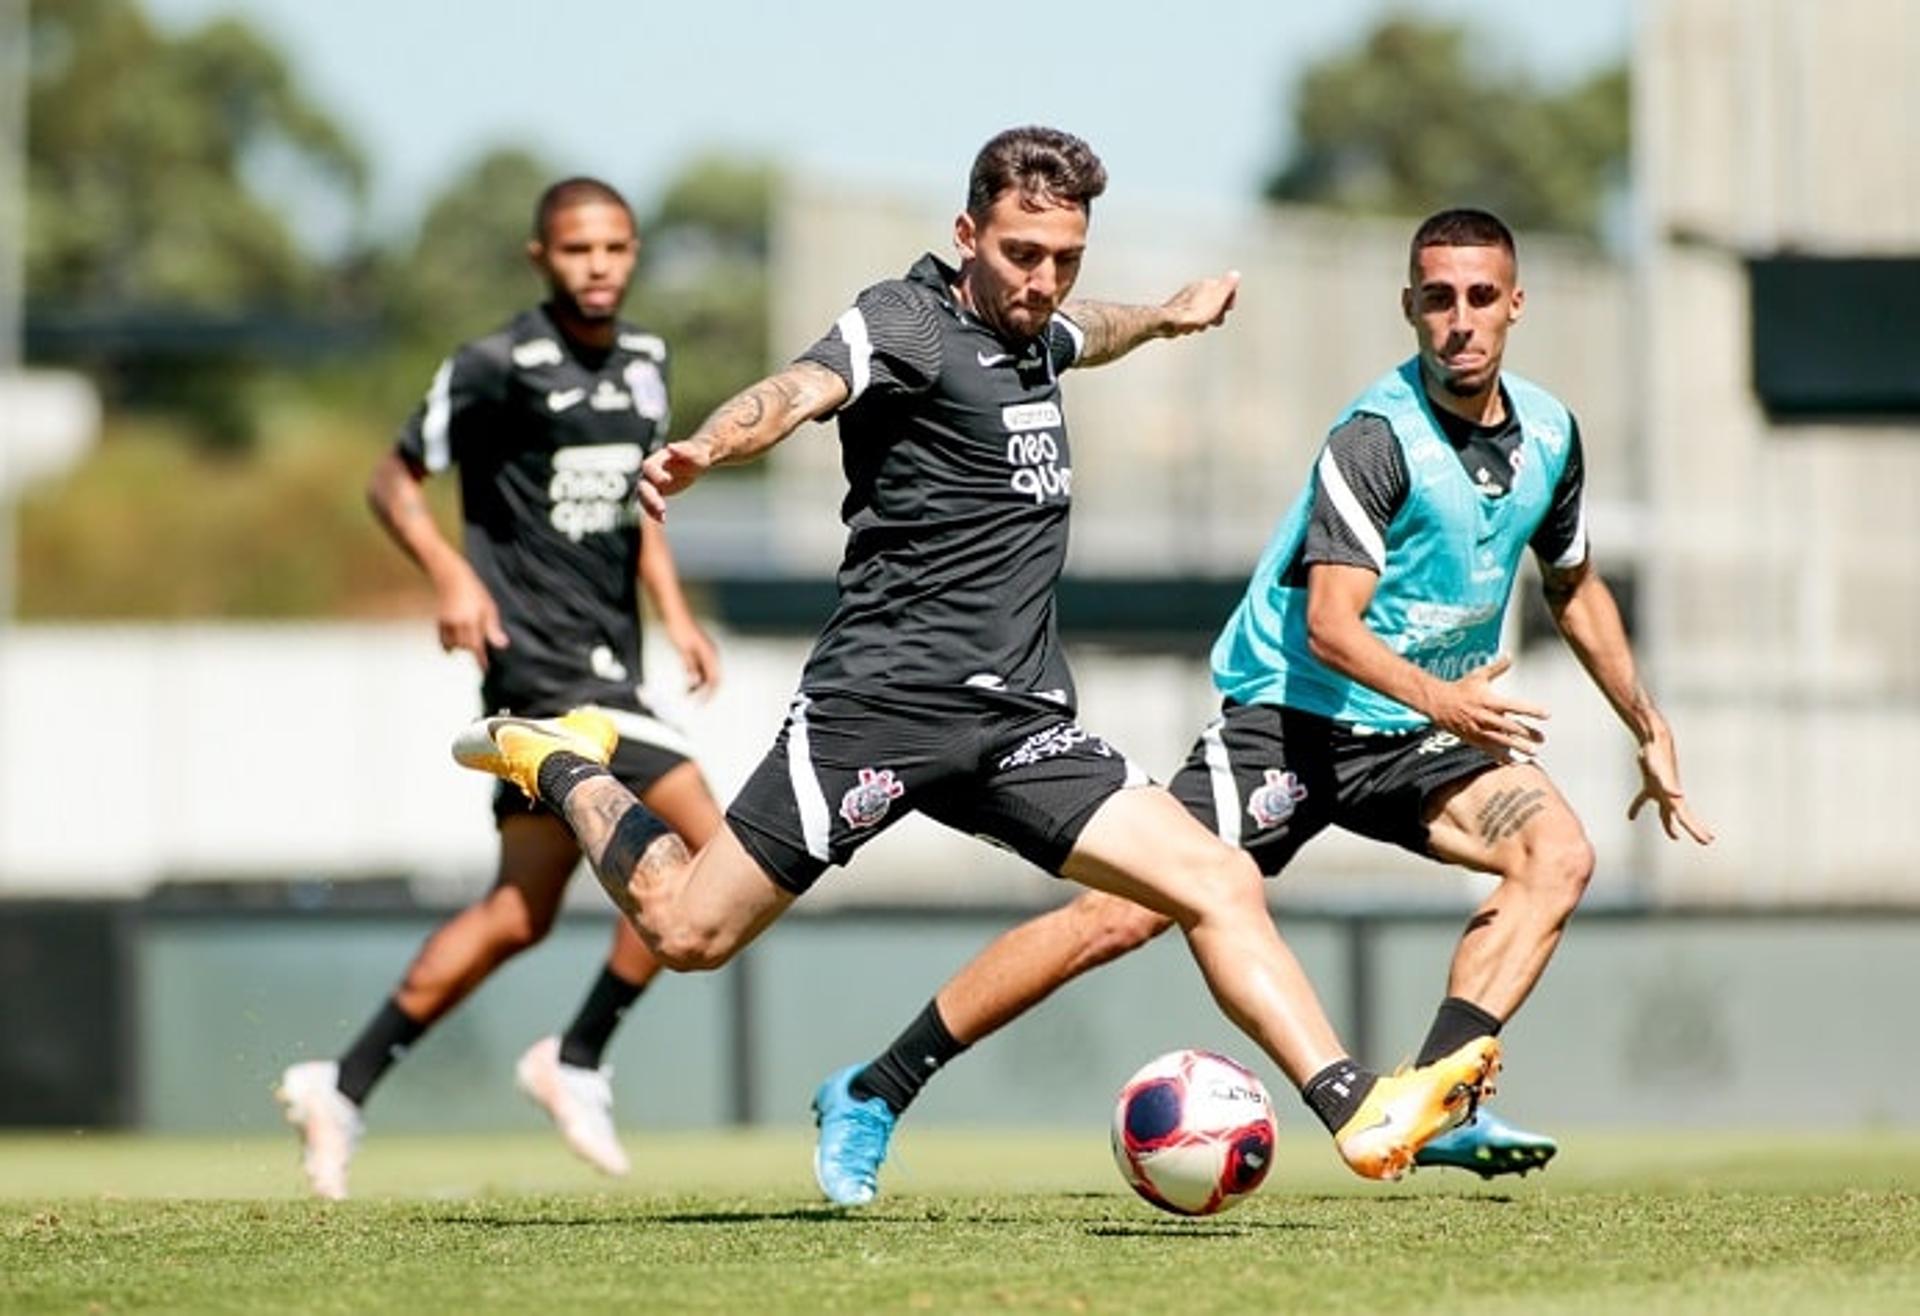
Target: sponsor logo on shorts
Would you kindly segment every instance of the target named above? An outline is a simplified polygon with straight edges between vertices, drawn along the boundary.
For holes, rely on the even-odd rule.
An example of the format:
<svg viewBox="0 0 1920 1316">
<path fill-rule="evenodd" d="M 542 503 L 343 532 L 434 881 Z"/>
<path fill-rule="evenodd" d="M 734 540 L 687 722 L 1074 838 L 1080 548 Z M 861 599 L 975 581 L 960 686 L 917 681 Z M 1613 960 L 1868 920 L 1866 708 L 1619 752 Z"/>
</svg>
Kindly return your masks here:
<svg viewBox="0 0 1920 1316">
<path fill-rule="evenodd" d="M 1003 770 L 1031 765 L 1069 753 L 1084 747 L 1102 757 L 1115 757 L 1112 747 L 1100 737 L 1073 723 L 1061 723 L 1028 737 L 1012 752 L 999 760 L 998 767 Z"/>
<path fill-rule="evenodd" d="M 593 674 L 605 680 L 619 682 L 627 679 L 628 671 L 624 664 L 615 656 L 610 646 L 599 645 L 593 647 L 589 654 L 589 666 Z"/>
<path fill-rule="evenodd" d="M 891 771 L 861 768 L 858 775 L 858 782 L 843 795 L 838 811 L 850 826 L 863 829 L 875 826 L 887 816 L 892 801 L 903 795 L 906 788 Z"/>
<path fill-rule="evenodd" d="M 1424 738 L 1416 748 L 1416 753 L 1423 755 L 1437 755 L 1456 747 L 1462 743 L 1459 737 L 1453 733 L 1445 731 L 1437 731 Z"/>
<path fill-rule="evenodd" d="M 1308 789 L 1293 772 L 1274 769 L 1264 771 L 1264 783 L 1251 793 L 1247 806 L 1247 812 L 1262 830 L 1279 826 L 1289 818 L 1298 804 L 1308 798 Z"/>
</svg>

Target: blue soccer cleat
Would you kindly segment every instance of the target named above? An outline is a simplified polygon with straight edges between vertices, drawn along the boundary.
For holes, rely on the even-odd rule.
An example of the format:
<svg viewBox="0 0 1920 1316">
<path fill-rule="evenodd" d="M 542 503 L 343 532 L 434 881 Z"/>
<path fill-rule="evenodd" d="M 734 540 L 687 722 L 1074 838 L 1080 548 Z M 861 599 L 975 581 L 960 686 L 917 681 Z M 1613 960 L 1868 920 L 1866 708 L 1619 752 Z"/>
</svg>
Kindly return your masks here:
<svg viewBox="0 0 1920 1316">
<path fill-rule="evenodd" d="M 815 1179 L 827 1199 L 840 1206 L 857 1206 L 869 1204 L 877 1194 L 877 1174 L 885 1158 L 898 1116 L 878 1097 L 860 1099 L 850 1094 L 850 1082 L 865 1066 L 856 1063 L 829 1075 L 816 1091 L 811 1105 L 819 1133 L 814 1158 Z"/>
<path fill-rule="evenodd" d="M 1546 1166 L 1558 1152 L 1557 1143 L 1550 1137 L 1521 1130 L 1503 1122 L 1482 1106 L 1456 1127 L 1433 1138 L 1420 1148 L 1413 1161 L 1416 1167 L 1445 1166 L 1470 1170 L 1485 1179 L 1508 1174 L 1523 1175 Z"/>
</svg>

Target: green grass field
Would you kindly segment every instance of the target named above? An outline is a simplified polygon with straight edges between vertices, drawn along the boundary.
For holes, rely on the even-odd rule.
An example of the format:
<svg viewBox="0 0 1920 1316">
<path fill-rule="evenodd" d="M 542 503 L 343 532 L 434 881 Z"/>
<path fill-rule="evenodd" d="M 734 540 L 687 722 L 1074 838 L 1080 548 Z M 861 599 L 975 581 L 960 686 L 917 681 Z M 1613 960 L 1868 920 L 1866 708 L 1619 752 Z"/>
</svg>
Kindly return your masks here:
<svg viewBox="0 0 1920 1316">
<path fill-rule="evenodd" d="M 1920 1310 L 1920 1136 L 1759 1136 L 1573 1136 L 1550 1172 L 1486 1185 L 1459 1172 L 1421 1172 L 1402 1185 L 1370 1186 L 1346 1176 L 1319 1141 L 1291 1135 L 1262 1195 L 1225 1216 L 1188 1222 L 1154 1212 L 1119 1184 L 1100 1136 L 906 1131 L 876 1207 L 847 1214 L 819 1204 L 808 1173 L 809 1136 L 792 1132 L 630 1137 L 636 1175 L 617 1186 L 593 1178 L 546 1137 L 371 1137 L 355 1167 L 356 1201 L 328 1206 L 300 1197 L 291 1141 L 100 1137 L 0 1137 L 0 1311 L 666 1311 L 1473 1312 L 1913 1313 Z"/>
</svg>

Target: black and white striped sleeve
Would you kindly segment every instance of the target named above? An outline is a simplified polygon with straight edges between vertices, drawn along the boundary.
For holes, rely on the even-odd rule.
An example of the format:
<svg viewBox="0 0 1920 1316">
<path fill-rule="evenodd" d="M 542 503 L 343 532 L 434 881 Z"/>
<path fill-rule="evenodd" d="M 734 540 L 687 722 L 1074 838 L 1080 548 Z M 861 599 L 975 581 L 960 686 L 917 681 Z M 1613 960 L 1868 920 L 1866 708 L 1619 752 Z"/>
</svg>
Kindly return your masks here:
<svg viewBox="0 0 1920 1316">
<path fill-rule="evenodd" d="M 1384 572 L 1386 561 L 1386 529 L 1408 495 L 1409 477 L 1402 448 L 1383 418 L 1361 412 L 1333 429 L 1312 474 L 1314 493 L 1302 554 L 1302 562 L 1348 565 Z"/>
<path fill-rule="evenodd" d="M 433 474 L 459 463 L 486 429 L 489 412 L 502 396 L 507 366 L 484 342 L 466 344 L 438 366 L 426 395 L 402 427 L 394 443 L 397 453 L 417 475 Z"/>
<path fill-rule="evenodd" d="M 1579 566 L 1588 559 L 1589 546 L 1585 507 L 1584 459 L 1577 421 L 1570 424 L 1569 451 L 1548 512 L 1529 542 L 1541 564 L 1549 569 L 1568 570 Z"/>
<path fill-rule="evenodd" d="M 942 351 L 939 312 L 929 299 L 901 281 L 891 281 L 866 288 L 826 334 L 797 358 L 831 369 L 846 382 L 850 394 L 842 409 L 856 405 L 867 393 L 903 395 L 925 393 L 939 377 Z"/>
</svg>

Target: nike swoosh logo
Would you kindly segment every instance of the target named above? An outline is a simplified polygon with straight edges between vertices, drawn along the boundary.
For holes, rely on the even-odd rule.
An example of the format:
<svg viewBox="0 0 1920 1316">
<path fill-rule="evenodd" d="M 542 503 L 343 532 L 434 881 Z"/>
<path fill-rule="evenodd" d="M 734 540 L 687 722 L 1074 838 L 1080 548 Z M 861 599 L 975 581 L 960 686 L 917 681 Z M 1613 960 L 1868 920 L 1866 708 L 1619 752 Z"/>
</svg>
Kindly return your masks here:
<svg viewBox="0 0 1920 1316">
<path fill-rule="evenodd" d="M 994 353 L 976 352 L 976 360 L 981 367 L 987 368 L 1012 362 L 1016 359 L 1015 354 L 1009 353 Z"/>
<path fill-rule="evenodd" d="M 566 410 L 582 401 L 586 396 L 586 390 L 582 387 L 573 389 L 549 391 L 547 402 L 551 411 L 558 413 Z"/>
<path fill-rule="evenodd" d="M 1391 1113 L 1384 1113 L 1376 1123 L 1358 1132 L 1360 1136 L 1391 1127 L 1394 1121 Z"/>
</svg>

